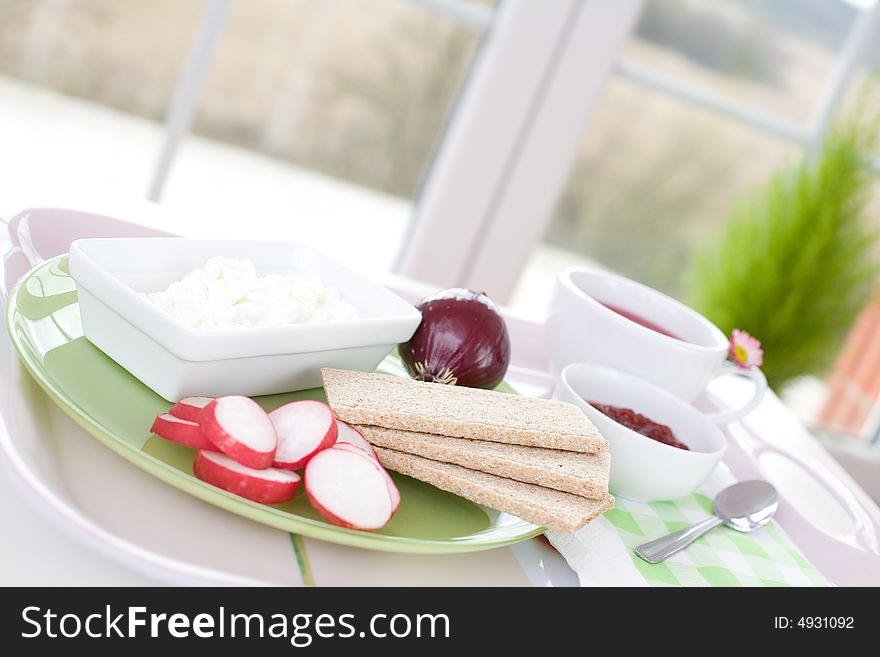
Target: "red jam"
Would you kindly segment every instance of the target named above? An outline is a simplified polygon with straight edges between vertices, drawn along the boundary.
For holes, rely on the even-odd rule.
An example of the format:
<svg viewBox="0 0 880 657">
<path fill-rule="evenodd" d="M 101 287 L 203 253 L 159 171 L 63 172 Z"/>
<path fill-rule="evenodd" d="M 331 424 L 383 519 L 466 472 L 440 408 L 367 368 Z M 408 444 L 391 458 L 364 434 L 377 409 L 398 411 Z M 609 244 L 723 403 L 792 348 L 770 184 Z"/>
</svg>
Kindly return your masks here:
<svg viewBox="0 0 880 657">
<path fill-rule="evenodd" d="M 685 450 L 689 449 L 685 444 L 677 440 L 672 431 L 668 426 L 656 422 L 628 408 L 602 404 L 592 401 L 588 401 L 589 404 L 613 420 L 642 435 L 659 442 Z"/>
</svg>

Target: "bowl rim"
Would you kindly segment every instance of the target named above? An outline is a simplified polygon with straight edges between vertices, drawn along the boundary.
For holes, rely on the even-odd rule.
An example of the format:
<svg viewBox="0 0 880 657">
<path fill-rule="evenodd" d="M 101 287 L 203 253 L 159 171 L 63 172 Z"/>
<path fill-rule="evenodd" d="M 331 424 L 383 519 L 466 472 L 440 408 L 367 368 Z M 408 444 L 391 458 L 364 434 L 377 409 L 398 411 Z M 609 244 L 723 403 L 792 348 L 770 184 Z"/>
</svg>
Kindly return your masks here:
<svg viewBox="0 0 880 657">
<path fill-rule="evenodd" d="M 576 362 L 568 365 L 561 370 L 559 377 L 560 384 L 565 386 L 582 404 L 601 414 L 617 427 L 635 443 L 651 449 L 661 448 L 667 450 L 668 455 L 674 454 L 681 458 L 720 458 L 726 452 L 727 444 L 721 429 L 701 412 L 693 406 L 659 386 L 637 376 L 615 368 L 588 362 Z M 709 433 L 716 435 L 719 440 L 720 447 L 714 451 L 694 450 L 685 450 L 654 440 L 631 429 L 604 414 L 593 406 L 578 393 L 569 381 L 569 373 L 576 369 L 588 369 L 603 375 L 611 374 L 637 387 L 649 390 L 669 403 L 678 407 L 708 428 Z"/>
<path fill-rule="evenodd" d="M 303 243 L 292 240 L 271 241 L 267 240 L 209 239 L 157 236 L 159 237 L 81 238 L 71 243 L 70 252 L 76 251 L 89 261 L 99 271 L 104 282 L 121 291 L 129 300 L 142 306 L 150 308 L 153 315 L 161 321 L 168 321 L 187 334 L 205 336 L 228 336 L 232 337 L 256 332 L 266 334 L 281 330 L 288 331 L 295 329 L 303 330 L 307 327 L 320 326 L 324 328 L 331 325 L 347 328 L 354 326 L 400 319 L 411 319 L 420 314 L 414 306 L 386 287 L 353 270 L 331 257 Z M 402 304 L 400 313 L 327 322 L 306 322 L 295 324 L 238 327 L 217 329 L 206 329 L 189 326 L 152 303 L 136 290 L 119 279 L 90 254 L 84 251 L 81 244 L 86 243 L 118 241 L 138 241 L 143 240 L 160 241 L 182 239 L 193 241 L 231 244 L 242 243 L 256 244 L 269 242 L 276 244 L 280 242 L 312 253 L 341 269 L 392 295 Z M 97 297 L 101 298 L 100 294 L 90 286 L 74 279 L 77 285 L 82 285 Z"/>
<path fill-rule="evenodd" d="M 238 240 L 168 237 L 83 238 L 75 241 L 70 246 L 70 274 L 75 284 L 180 359 L 193 362 L 255 356 L 269 356 L 291 353 L 311 353 L 330 350 L 369 347 L 401 342 L 411 336 L 421 320 L 421 313 L 414 306 L 382 284 L 353 270 L 345 264 L 303 243 L 292 240 Z M 149 240 L 152 244 L 181 239 L 220 247 L 245 244 L 258 249 L 261 244 L 284 245 L 289 248 L 303 251 L 323 261 L 327 266 L 352 279 L 357 279 L 394 305 L 382 313 L 350 320 L 218 329 L 202 329 L 188 326 L 149 301 L 145 296 L 122 280 L 102 262 L 101 254 L 94 254 L 87 248 L 91 244 L 116 242 L 130 249 L 132 243 Z M 359 308 L 362 312 L 370 307 L 359 298 Z M 324 345 L 319 348 L 305 346 L 302 341 Z"/>
</svg>

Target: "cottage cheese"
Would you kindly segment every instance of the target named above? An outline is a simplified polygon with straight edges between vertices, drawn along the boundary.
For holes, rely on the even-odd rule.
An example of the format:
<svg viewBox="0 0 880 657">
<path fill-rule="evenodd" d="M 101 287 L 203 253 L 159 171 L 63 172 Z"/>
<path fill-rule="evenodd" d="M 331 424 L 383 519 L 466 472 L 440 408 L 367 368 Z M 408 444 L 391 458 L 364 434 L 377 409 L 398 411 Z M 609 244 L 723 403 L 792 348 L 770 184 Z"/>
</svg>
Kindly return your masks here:
<svg viewBox="0 0 880 657">
<path fill-rule="evenodd" d="M 186 325 L 201 329 L 223 329 L 260 326 L 272 326 L 357 319 L 358 315 L 356 307 L 342 300 L 339 290 L 324 285 L 318 276 L 309 274 L 258 276 L 251 260 L 222 257 L 214 257 L 207 261 L 204 268 L 192 271 L 163 291 L 144 294 L 147 299 Z"/>
</svg>

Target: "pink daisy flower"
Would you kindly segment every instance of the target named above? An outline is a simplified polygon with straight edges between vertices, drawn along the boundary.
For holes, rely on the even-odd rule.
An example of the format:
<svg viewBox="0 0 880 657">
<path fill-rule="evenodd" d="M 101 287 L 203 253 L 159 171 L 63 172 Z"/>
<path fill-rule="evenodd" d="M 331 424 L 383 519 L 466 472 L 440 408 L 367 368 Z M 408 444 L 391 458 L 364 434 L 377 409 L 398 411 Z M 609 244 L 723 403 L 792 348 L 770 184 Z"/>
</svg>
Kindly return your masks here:
<svg viewBox="0 0 880 657">
<path fill-rule="evenodd" d="M 743 368 L 760 367 L 763 362 L 763 352 L 760 341 L 755 338 L 748 333 L 738 329 L 734 329 L 731 336 L 729 353 L 731 358 L 735 364 Z"/>
</svg>

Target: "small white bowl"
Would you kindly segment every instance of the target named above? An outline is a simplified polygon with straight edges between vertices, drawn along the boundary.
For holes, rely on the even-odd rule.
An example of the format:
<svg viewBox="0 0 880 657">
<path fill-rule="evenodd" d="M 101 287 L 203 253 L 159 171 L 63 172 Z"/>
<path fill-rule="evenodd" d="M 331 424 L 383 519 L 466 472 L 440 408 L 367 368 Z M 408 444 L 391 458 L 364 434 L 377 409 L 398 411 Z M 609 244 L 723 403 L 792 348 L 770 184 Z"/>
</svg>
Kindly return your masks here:
<svg viewBox="0 0 880 657">
<path fill-rule="evenodd" d="M 331 367 L 372 371 L 398 343 L 409 340 L 422 319 L 417 309 L 379 284 L 373 283 L 331 259 L 299 243 L 280 241 L 232 241 L 158 237 L 132 238 L 80 239 L 70 245 L 70 273 L 77 286 L 84 336 L 163 398 L 174 401 L 186 396 L 259 395 L 313 388 L 321 385 L 320 367 Z M 253 260 L 259 275 L 309 273 L 319 276 L 324 284 L 339 289 L 343 299 L 358 308 L 359 320 L 214 330 L 197 329 L 187 326 L 147 300 L 141 293 L 163 290 L 216 255 Z"/>
<path fill-rule="evenodd" d="M 634 376 L 607 367 L 586 363 L 576 363 L 563 368 L 553 398 L 573 403 L 581 408 L 608 441 L 611 454 L 610 491 L 615 494 L 636 501 L 652 501 L 676 499 L 692 493 L 710 476 L 725 452 L 726 442 L 719 428 L 694 407 L 653 384 Z M 586 400 L 631 409 L 655 421 L 669 426 L 678 440 L 688 446 L 689 450 L 673 447 L 648 438 L 618 423 L 591 406 Z"/>
</svg>

